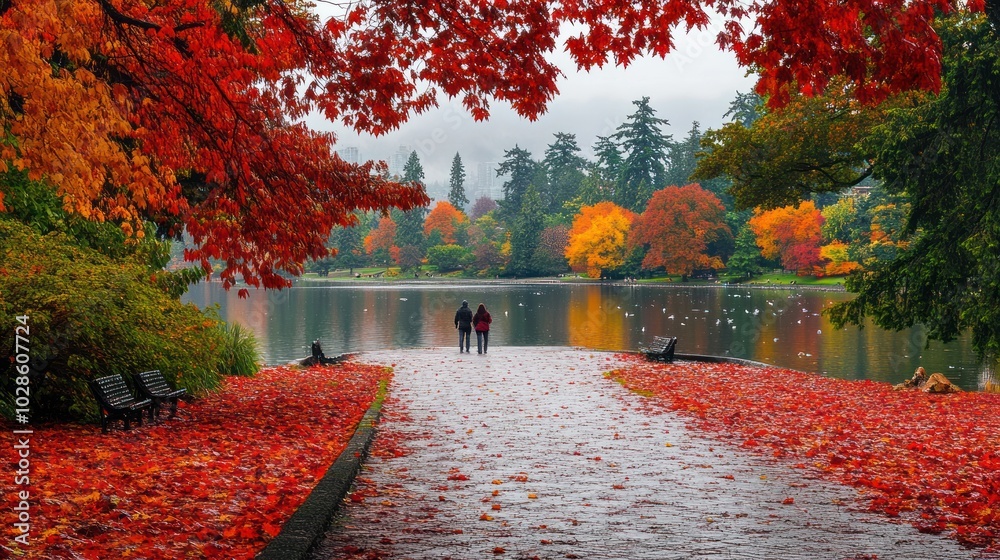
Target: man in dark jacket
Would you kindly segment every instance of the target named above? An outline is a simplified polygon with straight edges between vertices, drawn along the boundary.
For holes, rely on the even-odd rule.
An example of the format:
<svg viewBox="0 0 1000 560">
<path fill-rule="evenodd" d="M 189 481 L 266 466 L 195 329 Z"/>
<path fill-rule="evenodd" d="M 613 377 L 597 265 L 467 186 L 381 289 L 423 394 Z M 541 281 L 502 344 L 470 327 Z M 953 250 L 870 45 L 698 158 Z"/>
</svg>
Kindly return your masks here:
<svg viewBox="0 0 1000 560">
<path fill-rule="evenodd" d="M 456 312 L 454 321 L 455 325 L 459 332 L 459 342 L 460 354 L 463 350 L 463 343 L 465 353 L 470 351 L 473 313 L 469 307 L 467 301 L 463 300 L 461 308 Z"/>
</svg>

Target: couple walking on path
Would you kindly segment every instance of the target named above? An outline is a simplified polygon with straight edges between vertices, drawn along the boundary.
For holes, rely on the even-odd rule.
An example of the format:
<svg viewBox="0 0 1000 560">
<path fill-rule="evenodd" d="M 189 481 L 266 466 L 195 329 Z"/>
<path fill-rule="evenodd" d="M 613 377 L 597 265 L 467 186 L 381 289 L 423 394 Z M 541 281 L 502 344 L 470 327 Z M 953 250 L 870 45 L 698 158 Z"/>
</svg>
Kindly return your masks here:
<svg viewBox="0 0 1000 560">
<path fill-rule="evenodd" d="M 467 300 L 463 300 L 462 304 L 455 316 L 454 323 L 459 332 L 459 345 L 460 351 L 470 352 L 471 334 L 473 327 L 476 331 L 479 354 L 487 353 L 489 330 L 492 319 L 484 304 L 480 303 L 474 316 Z"/>
</svg>

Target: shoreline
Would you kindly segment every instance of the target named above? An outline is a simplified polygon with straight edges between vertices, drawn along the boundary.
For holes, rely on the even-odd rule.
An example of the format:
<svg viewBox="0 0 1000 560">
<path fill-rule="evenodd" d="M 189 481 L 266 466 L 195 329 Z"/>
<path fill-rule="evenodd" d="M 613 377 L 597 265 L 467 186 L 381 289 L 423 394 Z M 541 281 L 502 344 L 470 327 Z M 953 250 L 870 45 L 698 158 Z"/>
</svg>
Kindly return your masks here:
<svg viewBox="0 0 1000 560">
<path fill-rule="evenodd" d="M 609 281 L 574 279 L 564 279 L 548 277 L 517 279 L 492 279 L 437 277 L 416 279 L 354 278 L 327 278 L 315 277 L 305 278 L 295 278 L 293 286 L 305 284 L 328 285 L 349 285 L 354 286 L 375 285 L 379 286 L 396 285 L 403 287 L 416 287 L 432 285 L 471 285 L 475 286 L 508 285 L 542 286 L 561 285 L 587 285 L 621 287 L 694 288 L 720 289 L 729 288 L 739 288 L 773 290 L 805 290 L 825 292 L 837 292 L 850 293 L 841 285 L 831 285 L 759 283 L 713 283 L 691 282 L 664 282 L 660 281 L 631 283 L 619 281 Z"/>
</svg>

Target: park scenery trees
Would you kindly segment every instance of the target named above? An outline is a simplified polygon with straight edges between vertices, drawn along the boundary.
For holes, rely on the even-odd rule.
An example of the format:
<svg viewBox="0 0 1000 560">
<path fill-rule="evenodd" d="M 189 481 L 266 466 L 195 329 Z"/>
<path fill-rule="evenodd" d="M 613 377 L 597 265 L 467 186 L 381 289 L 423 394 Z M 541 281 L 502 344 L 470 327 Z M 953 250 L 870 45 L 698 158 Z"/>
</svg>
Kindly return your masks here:
<svg viewBox="0 0 1000 560">
<path fill-rule="evenodd" d="M 611 202 L 602 202 L 592 206 L 584 206 L 576 217 L 568 234 L 568 241 L 565 254 L 571 268 L 577 271 L 585 271 L 591 278 L 601 278 L 605 272 L 621 267 L 624 263 L 627 249 L 627 236 L 635 217 L 634 213 Z"/>
<path fill-rule="evenodd" d="M 630 242 L 635 245 L 641 245 L 646 249 L 642 264 L 644 269 L 656 269 L 662 267 L 669 274 L 689 275 L 696 269 L 720 269 L 724 266 L 719 255 L 709 255 L 709 245 L 725 236 L 732 236 L 724 220 L 725 209 L 717 197 L 694 184 L 682 187 L 672 186 L 656 191 L 652 196 L 645 211 L 637 217 L 633 225 Z"/>
<path fill-rule="evenodd" d="M 1000 135 L 999 3 L 995 0 L 882 2 L 818 0 L 805 9 L 797 2 L 546 2 L 446 3 L 399 1 L 351 3 L 331 17 L 318 17 L 307 0 L 124 2 L 117 0 L 0 0 L 0 343 L 14 349 L 15 317 L 29 316 L 47 336 L 33 339 L 39 413 L 54 418 L 85 418 L 85 381 L 101 374 L 156 368 L 198 396 L 221 384 L 227 348 L 235 346 L 216 319 L 178 302 L 188 284 L 213 273 L 227 286 L 287 287 L 307 266 L 340 255 L 346 268 L 368 264 L 416 268 L 431 260 L 471 275 L 558 273 L 567 264 L 592 276 L 671 273 L 729 264 L 741 279 L 767 264 L 812 275 L 852 272 L 845 285 L 859 296 L 832 309 L 833 321 L 898 329 L 923 322 L 932 338 L 948 340 L 967 330 L 984 357 L 1000 356 L 1000 281 L 997 277 Z M 488 119 L 492 102 L 507 103 L 524 118 L 537 118 L 556 93 L 560 71 L 546 55 L 563 47 L 579 69 L 628 64 L 641 54 L 668 56 L 679 32 L 705 28 L 718 21 L 717 43 L 760 77 L 754 92 L 737 96 L 729 125 L 702 134 L 697 124 L 677 143 L 646 97 L 635 100 L 636 112 L 610 135 L 579 141 L 593 147 L 594 161 L 587 163 L 572 132 L 560 132 L 540 160 L 516 145 L 507 151 L 500 170 L 509 176 L 499 206 L 476 200 L 462 253 L 443 225 L 427 227 L 423 167 L 413 152 L 401 177 L 389 177 L 386 164 L 348 163 L 334 154 L 335 137 L 305 126 L 306 115 L 319 115 L 360 132 L 387 134 L 443 97 L 457 98 L 475 119 Z M 451 183 L 452 206 L 465 203 L 463 165 L 456 153 Z M 0 411 L 12 418 L 13 366 L 0 364 L 5 394 Z M 169 240 L 185 239 L 183 259 L 194 267 L 168 270 Z M 703 146 L 695 176 L 715 197 L 689 186 L 692 145 Z M 731 249 L 712 245 L 734 233 Z M 683 247 L 660 243 L 687 239 Z"/>
</svg>

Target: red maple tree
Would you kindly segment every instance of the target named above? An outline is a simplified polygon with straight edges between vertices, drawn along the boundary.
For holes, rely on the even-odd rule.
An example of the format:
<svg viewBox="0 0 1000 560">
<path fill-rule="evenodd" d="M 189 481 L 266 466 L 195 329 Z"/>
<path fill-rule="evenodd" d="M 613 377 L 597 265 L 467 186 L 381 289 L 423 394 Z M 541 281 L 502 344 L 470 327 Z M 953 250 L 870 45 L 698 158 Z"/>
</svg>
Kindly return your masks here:
<svg viewBox="0 0 1000 560">
<path fill-rule="evenodd" d="M 559 69 L 545 56 L 556 49 L 561 26 L 581 30 L 564 45 L 580 68 L 627 63 L 645 52 L 664 56 L 674 47 L 673 29 L 707 28 L 712 10 L 723 17 L 717 42 L 761 74 L 758 90 L 780 105 L 793 87 L 808 92 L 822 90 L 833 75 L 845 74 L 863 99 L 877 100 L 887 93 L 913 87 L 936 89 L 940 86 L 940 42 L 931 25 L 936 14 L 957 9 L 947 0 L 820 0 L 806 4 L 789 0 L 745 4 L 733 0 L 646 2 L 593 1 L 451 2 L 382 1 L 348 4 L 339 15 L 322 22 L 303 0 L 179 0 L 168 2 L 133 2 L 122 0 L 0 0 L 0 123 L 7 135 L 0 143 L 0 173 L 12 166 L 50 183 L 70 211 L 95 220 L 114 220 L 128 233 L 142 236 L 141 220 L 153 219 L 177 231 L 183 225 L 198 246 L 185 255 L 209 270 L 209 258 L 224 262 L 221 278 L 230 287 L 240 275 L 251 285 L 287 286 L 281 271 L 298 274 L 305 259 L 327 257 L 325 242 L 333 225 L 352 226 L 354 210 L 408 209 L 428 203 L 422 188 L 383 180 L 384 169 L 372 164 L 350 165 L 332 154 L 333 136 L 308 129 L 301 120 L 312 111 L 359 130 L 379 134 L 393 130 L 412 115 L 434 106 L 439 93 L 460 98 L 476 120 L 488 117 L 490 100 L 508 101 L 519 114 L 536 119 L 556 93 Z M 972 0 L 960 9 L 983 11 L 984 0 Z"/>
<path fill-rule="evenodd" d="M 664 268 L 668 274 L 690 274 L 697 268 L 721 268 L 723 264 L 720 257 L 708 255 L 709 244 L 731 234 L 729 227 L 725 223 L 725 208 L 717 197 L 697 184 L 691 184 L 683 187 L 671 186 L 654 192 L 645 210 L 633 223 L 629 239 L 631 244 L 648 246 L 647 251 L 642 263 L 644 269 Z"/>
</svg>

